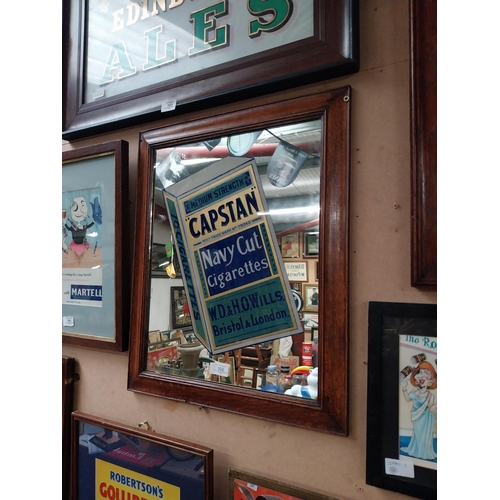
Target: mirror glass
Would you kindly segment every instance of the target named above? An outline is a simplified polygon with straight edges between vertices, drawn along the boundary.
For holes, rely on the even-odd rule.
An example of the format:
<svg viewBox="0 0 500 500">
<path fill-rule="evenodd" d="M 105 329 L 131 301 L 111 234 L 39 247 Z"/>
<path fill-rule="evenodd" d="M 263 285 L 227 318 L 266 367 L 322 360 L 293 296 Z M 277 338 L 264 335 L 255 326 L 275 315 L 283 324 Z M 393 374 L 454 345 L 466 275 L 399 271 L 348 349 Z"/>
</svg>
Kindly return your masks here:
<svg viewBox="0 0 500 500">
<path fill-rule="evenodd" d="M 150 250 L 150 277 L 149 314 L 147 336 L 147 370 L 158 375 L 170 375 L 193 378 L 208 384 L 226 384 L 264 393 L 278 393 L 286 397 L 309 397 L 317 399 L 317 377 L 307 377 L 311 369 L 318 366 L 318 304 L 319 278 L 318 274 L 320 254 L 319 233 L 321 157 L 323 146 L 322 119 L 311 119 L 283 125 L 258 128 L 227 136 L 220 136 L 154 150 L 153 219 Z M 282 257 L 302 326 L 302 333 L 214 355 L 201 345 L 194 334 L 179 261 L 166 210 L 162 190 L 166 187 L 194 174 L 223 158 L 232 155 L 255 160 Z"/>
<path fill-rule="evenodd" d="M 173 117 L 162 127 L 140 133 L 130 337 L 128 390 L 172 400 L 341 435 L 348 434 L 348 206 L 350 89 L 346 87 L 318 92 L 308 89 L 279 93 L 209 110 L 199 110 L 190 115 Z M 282 339 L 266 337 L 266 342 L 214 355 L 197 344 L 175 245 L 173 241 L 162 191 L 166 183 L 174 183 L 230 156 L 255 159 L 255 161 L 285 271 L 301 322 L 300 332 Z M 276 383 L 276 374 L 268 374 L 269 366 L 276 366 L 280 374 Z M 306 378 L 313 366 L 311 382 Z"/>
</svg>

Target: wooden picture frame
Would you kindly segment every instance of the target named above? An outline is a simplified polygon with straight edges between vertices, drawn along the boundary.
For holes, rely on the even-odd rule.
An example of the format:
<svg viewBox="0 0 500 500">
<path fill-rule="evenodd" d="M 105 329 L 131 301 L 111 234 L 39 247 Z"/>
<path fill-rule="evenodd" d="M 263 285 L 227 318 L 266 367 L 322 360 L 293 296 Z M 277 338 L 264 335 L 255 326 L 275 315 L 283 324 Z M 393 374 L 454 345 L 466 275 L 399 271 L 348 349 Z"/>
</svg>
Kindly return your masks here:
<svg viewBox="0 0 500 500">
<path fill-rule="evenodd" d="M 130 284 L 130 275 L 128 271 L 129 235 L 127 220 L 128 208 L 128 142 L 119 140 L 62 152 L 62 272 L 63 293 L 62 306 L 62 343 L 124 352 L 128 347 Z"/>
<path fill-rule="evenodd" d="M 173 364 L 179 357 L 178 348 L 181 344 L 181 340 L 178 338 L 174 339 L 164 340 L 155 343 L 149 344 L 147 356 L 147 370 L 152 371 L 157 371 L 161 372 L 166 369 L 171 370 Z"/>
<path fill-rule="evenodd" d="M 368 368 L 366 478 L 367 484 L 423 499 L 437 499 L 437 434 L 435 425 L 437 409 L 437 306 L 433 304 L 421 304 L 370 302 L 368 314 Z"/>
<path fill-rule="evenodd" d="M 289 281 L 300 282 L 308 282 L 308 266 L 307 261 L 294 260 L 292 261 L 284 261 L 285 268 Z"/>
<path fill-rule="evenodd" d="M 310 328 L 311 334 L 311 340 L 314 341 L 314 339 L 318 338 L 318 327 L 316 326 L 314 326 Z"/>
<path fill-rule="evenodd" d="M 303 284 L 304 309 L 303 310 L 308 312 L 313 311 L 318 311 L 318 305 L 319 295 L 318 284 Z"/>
<path fill-rule="evenodd" d="M 332 497 L 317 493 L 276 481 L 244 472 L 240 470 L 233 469 L 229 469 L 229 479 L 228 500 L 255 499 L 270 499 L 277 500 L 281 499 L 286 500 L 339 500 Z"/>
<path fill-rule="evenodd" d="M 271 19 L 262 15 L 264 7 L 254 13 L 246 3 L 226 0 L 193 8 L 191 1 L 139 14 L 138 10 L 102 8 L 96 5 L 89 9 L 89 0 L 70 0 L 63 3 L 63 110 L 62 137 L 69 141 L 163 118 L 165 113 L 176 114 L 311 83 L 355 72 L 359 69 L 358 0 L 282 2 Z M 141 44 L 135 52 L 129 49 L 134 45 Z"/>
<path fill-rule="evenodd" d="M 281 238 L 281 253 L 283 258 L 300 258 L 300 242 L 299 233 L 297 232 L 288 235 Z"/>
<path fill-rule="evenodd" d="M 160 330 L 153 330 L 149 332 L 148 333 L 148 345 L 150 346 L 154 344 L 156 344 L 162 341 L 162 337 L 161 332 Z"/>
<path fill-rule="evenodd" d="M 348 204 L 350 129 L 350 87 L 344 87 L 311 94 L 308 88 L 294 90 L 292 95 L 285 93 L 286 100 L 281 93 L 236 104 L 229 109 L 222 108 L 208 120 L 202 114 L 185 123 L 181 122 L 142 133 L 140 140 L 134 256 L 132 303 L 137 305 L 131 312 L 131 344 L 129 356 L 128 390 L 179 401 L 189 401 L 194 404 L 342 436 L 348 435 L 348 403 L 349 395 L 348 372 L 349 285 L 348 272 Z M 204 141 L 262 129 L 269 123 L 274 127 L 297 124 L 303 121 L 321 122 L 321 159 L 316 158 L 323 179 L 336 178 L 336 183 L 318 182 L 320 219 L 310 223 L 319 229 L 324 248 L 334 247 L 338 249 L 335 259 L 320 259 L 321 290 L 328 290 L 328 294 L 321 298 L 317 317 L 321 318 L 321 329 L 318 346 L 319 386 L 318 399 L 313 401 L 303 398 L 287 398 L 283 395 L 178 376 L 160 375 L 145 370 L 145 356 L 150 313 L 149 306 L 151 283 L 149 269 L 150 249 L 153 227 L 153 206 L 155 195 L 154 158 L 172 148 L 180 148 L 193 142 L 200 142 L 205 151 Z M 326 147 L 326 140 L 336 147 Z"/>
<path fill-rule="evenodd" d="M 303 235 L 303 256 L 306 258 L 312 257 L 317 259 L 319 252 L 319 232 L 305 232 Z"/>
<path fill-rule="evenodd" d="M 318 327 L 319 329 L 319 316 L 317 312 L 304 312 L 302 315 L 304 323 L 304 330 L 306 331 L 310 331 L 314 327 Z"/>
<path fill-rule="evenodd" d="M 71 448 L 71 414 L 73 410 L 75 382 L 79 379 L 79 375 L 75 372 L 76 368 L 76 362 L 75 358 L 62 355 L 62 360 L 62 482 L 62 486 L 63 498 L 69 498 L 70 490 L 70 478 Z"/>
<path fill-rule="evenodd" d="M 411 276 L 412 286 L 437 286 L 437 280 L 437 0 L 424 1 L 410 0 L 410 113 L 411 159 L 412 217 Z"/>
<path fill-rule="evenodd" d="M 222 383 L 231 384 L 236 384 L 237 377 L 235 367 L 235 360 L 234 356 L 228 356 L 227 353 L 222 355 L 216 355 L 216 361 L 220 363 L 229 364 L 229 374 L 227 377 L 223 376 L 218 376 L 218 381 Z"/>
<path fill-rule="evenodd" d="M 192 322 L 187 300 L 185 287 L 174 286 L 170 288 L 171 298 L 171 329 L 188 328 L 192 327 Z"/>
<path fill-rule="evenodd" d="M 166 272 L 166 262 L 170 263 L 170 259 L 167 257 L 166 252 L 165 245 L 156 243 L 152 243 L 151 254 L 151 272 L 152 276 L 164 278 L 170 278 Z"/>
<path fill-rule="evenodd" d="M 81 412 L 76 410 L 72 415 L 72 500 L 81 500 L 98 497 L 96 492 L 100 492 L 101 498 L 110 498 L 109 491 L 113 494 L 131 498 L 139 492 L 137 484 L 150 498 L 173 498 L 172 494 L 181 500 L 214 500 L 213 457 L 213 450 L 203 446 L 174 438 L 139 427 L 134 427 Z"/>
</svg>

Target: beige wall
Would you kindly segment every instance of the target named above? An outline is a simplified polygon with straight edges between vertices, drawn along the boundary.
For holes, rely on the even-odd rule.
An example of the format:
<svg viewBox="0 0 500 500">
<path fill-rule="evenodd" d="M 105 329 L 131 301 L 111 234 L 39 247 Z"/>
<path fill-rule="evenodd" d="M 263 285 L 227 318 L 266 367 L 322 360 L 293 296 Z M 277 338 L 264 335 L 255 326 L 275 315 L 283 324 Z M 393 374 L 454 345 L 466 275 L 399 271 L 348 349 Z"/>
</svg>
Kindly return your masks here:
<svg viewBox="0 0 500 500">
<path fill-rule="evenodd" d="M 369 301 L 421 302 L 436 303 L 436 289 L 418 289 L 410 287 L 410 163 L 409 122 L 409 33 L 408 2 L 404 0 L 360 0 L 361 69 L 359 73 L 319 85 L 318 89 L 350 85 L 352 89 L 350 251 L 350 436 L 345 438 L 288 426 L 134 393 L 127 391 L 128 353 L 115 354 L 63 345 L 63 354 L 76 358 L 81 380 L 76 384 L 75 409 L 134 425 L 146 419 L 156 431 L 211 447 L 215 456 L 215 500 L 227 499 L 228 468 L 235 468 L 343 499 L 397 499 L 405 496 L 365 485 L 365 446 L 367 354 L 367 310 Z M 64 144 L 63 150 L 119 138 L 130 142 L 130 217 L 132 222 L 135 204 L 139 133 L 147 127 L 140 127 Z M 148 128 L 155 128 L 169 123 L 165 121 L 151 124 Z"/>
</svg>

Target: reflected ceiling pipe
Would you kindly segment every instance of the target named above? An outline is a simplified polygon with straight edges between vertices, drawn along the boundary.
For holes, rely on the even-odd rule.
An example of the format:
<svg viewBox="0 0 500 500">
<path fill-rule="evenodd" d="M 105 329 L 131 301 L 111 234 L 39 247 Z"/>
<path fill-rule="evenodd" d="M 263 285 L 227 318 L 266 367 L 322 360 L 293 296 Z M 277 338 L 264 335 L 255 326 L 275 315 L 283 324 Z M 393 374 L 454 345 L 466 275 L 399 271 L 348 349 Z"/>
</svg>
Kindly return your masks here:
<svg viewBox="0 0 500 500">
<path fill-rule="evenodd" d="M 217 146 L 211 150 L 204 146 L 181 147 L 176 148 L 176 152 L 180 155 L 182 159 L 222 158 L 230 155 L 228 149 L 225 145 L 223 146 Z M 275 150 L 278 144 L 276 143 L 271 143 L 267 144 L 254 144 L 244 156 L 247 157 L 259 157 L 264 156 L 271 157 Z M 319 155 L 320 147 L 320 142 L 294 143 L 295 146 L 313 155 Z M 171 152 L 173 148 L 166 150 L 157 150 L 157 161 L 161 161 L 167 157 Z"/>
</svg>

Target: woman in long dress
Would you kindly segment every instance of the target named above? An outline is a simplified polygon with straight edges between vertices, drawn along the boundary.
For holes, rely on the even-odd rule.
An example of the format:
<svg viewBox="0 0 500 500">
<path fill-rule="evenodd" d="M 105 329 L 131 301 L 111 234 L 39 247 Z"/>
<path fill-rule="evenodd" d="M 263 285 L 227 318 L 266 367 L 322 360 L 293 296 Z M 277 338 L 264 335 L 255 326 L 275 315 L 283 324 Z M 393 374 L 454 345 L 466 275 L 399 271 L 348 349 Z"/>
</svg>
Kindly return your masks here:
<svg viewBox="0 0 500 500">
<path fill-rule="evenodd" d="M 412 457 L 428 460 L 433 460 L 438 457 L 433 445 L 433 437 L 437 407 L 434 394 L 429 391 L 437 388 L 437 374 L 432 364 L 426 361 L 422 361 L 412 372 L 410 379 L 411 384 L 415 387 L 409 394 L 407 390 L 408 384 L 408 380 L 404 379 L 401 384 L 404 397 L 407 402 L 412 402 L 411 416 L 411 420 L 413 424 L 413 432 L 408 446 L 400 449 Z"/>
</svg>

